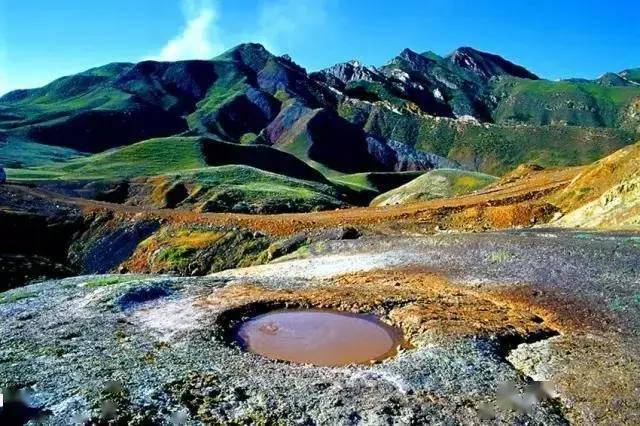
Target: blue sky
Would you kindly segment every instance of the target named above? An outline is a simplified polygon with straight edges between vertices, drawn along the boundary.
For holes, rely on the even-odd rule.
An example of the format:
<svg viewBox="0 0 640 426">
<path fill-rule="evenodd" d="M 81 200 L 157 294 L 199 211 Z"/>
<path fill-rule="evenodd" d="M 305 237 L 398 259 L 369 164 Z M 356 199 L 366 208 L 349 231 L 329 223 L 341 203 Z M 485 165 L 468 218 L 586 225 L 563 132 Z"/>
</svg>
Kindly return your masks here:
<svg viewBox="0 0 640 426">
<path fill-rule="evenodd" d="M 368 64 L 381 65 L 406 47 L 419 51 L 431 50 L 443 55 L 460 46 L 469 46 L 499 54 L 549 79 L 572 77 L 594 78 L 605 72 L 640 66 L 640 2 L 616 0 L 606 2 L 567 0 L 480 0 L 466 1 L 444 0 L 124 0 L 95 1 L 81 0 L 0 0 L 0 94 L 13 89 L 39 86 L 55 78 L 114 61 L 138 61 L 150 58 L 168 60 L 212 57 L 241 42 L 258 41 L 277 54 L 289 53 L 296 61 L 311 71 L 348 59 L 358 59 Z"/>
</svg>

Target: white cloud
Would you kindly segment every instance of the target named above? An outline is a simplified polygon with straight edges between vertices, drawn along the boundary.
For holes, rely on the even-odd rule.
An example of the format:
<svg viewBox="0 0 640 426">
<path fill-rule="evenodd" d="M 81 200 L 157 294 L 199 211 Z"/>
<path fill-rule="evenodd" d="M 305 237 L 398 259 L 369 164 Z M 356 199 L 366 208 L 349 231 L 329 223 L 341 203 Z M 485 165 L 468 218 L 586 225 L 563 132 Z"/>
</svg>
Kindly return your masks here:
<svg viewBox="0 0 640 426">
<path fill-rule="evenodd" d="M 182 4 L 185 21 L 185 26 L 181 33 L 167 43 L 160 51 L 157 55 L 152 55 L 151 59 L 166 61 L 171 61 L 189 59 L 208 59 L 222 52 L 225 48 L 220 41 L 220 32 L 217 26 L 218 14 L 218 3 L 213 0 L 183 0 Z"/>
<path fill-rule="evenodd" d="M 305 37 L 311 36 L 327 22 L 327 0 L 275 0 L 263 1 L 258 16 L 257 29 L 254 34 L 250 34 L 251 40 L 262 44 L 270 51 L 280 54 L 291 50 L 295 45 L 303 42 Z"/>
<path fill-rule="evenodd" d="M 222 0 L 182 0 L 182 7 L 185 23 L 183 30 L 156 53 L 146 58 L 155 60 L 170 61 L 189 59 L 209 59 L 221 53 L 229 47 L 244 42 L 255 42 L 263 44 L 267 49 L 276 54 L 291 52 L 295 47 L 305 43 L 306 38 L 318 33 L 327 22 L 327 5 L 330 0 L 261 0 L 256 7 L 255 20 L 249 20 L 247 29 L 236 34 L 224 34 L 218 24 L 220 7 Z"/>
</svg>

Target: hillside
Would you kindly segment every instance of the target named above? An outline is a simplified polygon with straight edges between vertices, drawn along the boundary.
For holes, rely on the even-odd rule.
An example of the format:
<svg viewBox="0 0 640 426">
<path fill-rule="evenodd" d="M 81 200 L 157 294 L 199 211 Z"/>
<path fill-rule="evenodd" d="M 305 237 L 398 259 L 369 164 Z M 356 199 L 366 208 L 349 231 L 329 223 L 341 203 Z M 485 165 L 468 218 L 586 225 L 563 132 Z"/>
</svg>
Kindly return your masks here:
<svg viewBox="0 0 640 426">
<path fill-rule="evenodd" d="M 311 242 L 354 237 L 363 233 L 372 235 L 406 233 L 419 234 L 442 230 L 477 231 L 541 225 L 638 231 L 639 142 L 589 166 L 546 169 L 536 165 L 523 165 L 497 181 L 485 175 L 454 170 L 439 170 L 426 173 L 390 194 L 401 193 L 419 199 L 407 204 L 313 212 L 317 209 L 333 210 L 346 205 L 342 188 L 318 182 L 305 181 L 262 171 L 252 167 L 235 165 L 204 167 L 121 181 L 52 179 L 40 181 L 39 185 L 8 184 L 0 186 L 0 229 L 11 247 L 2 257 L 0 272 L 12 286 L 41 275 L 56 276 L 77 272 L 105 272 L 119 267 L 140 272 L 157 271 L 154 261 L 157 248 L 175 246 L 172 235 L 196 233 L 214 236 L 229 233 L 223 244 L 214 243 L 203 245 L 200 238 L 180 239 L 183 254 L 175 272 L 190 275 L 191 260 L 198 260 L 200 271 L 239 266 L 266 261 L 290 254 Z M 344 177 L 353 186 L 359 184 L 375 194 L 377 174 Z M 141 242 L 153 235 L 160 247 L 140 246 Z M 405 173 L 392 175 L 396 183 L 414 176 Z M 39 244 L 35 245 L 23 236 L 38 234 Z M 213 255 L 221 257 L 214 268 L 206 261 Z M 270 214 L 268 213 L 307 212 L 302 214 Z"/>
<path fill-rule="evenodd" d="M 566 214 L 553 224 L 570 227 L 599 228 L 625 228 L 638 229 L 640 225 L 640 143 L 636 143 L 617 152 L 589 166 L 581 173 L 564 189 L 554 196 L 553 200 Z"/>
<path fill-rule="evenodd" d="M 39 178 L 78 179 L 111 179 L 149 176 L 213 166 L 232 164 L 241 164 L 251 166 L 275 173 L 286 174 L 296 178 L 327 183 L 327 181 L 320 173 L 291 155 L 265 146 L 247 146 L 228 143 L 201 137 L 170 137 L 152 139 L 101 153 L 42 166 L 20 169 L 9 169 L 9 177 L 18 179 Z"/>
<path fill-rule="evenodd" d="M 0 134 L 0 164 L 5 167 L 17 169 L 47 165 L 64 162 L 79 157 L 86 155 L 86 154 L 72 149 L 26 141 L 18 137 L 7 137 Z"/>
<path fill-rule="evenodd" d="M 450 198 L 468 194 L 478 191 L 496 181 L 496 177 L 476 172 L 464 171 L 447 169 L 431 170 L 408 183 L 384 193 L 378 196 L 372 200 L 371 206 L 378 207 L 391 205 L 415 203 L 421 201 L 442 198 Z"/>
<path fill-rule="evenodd" d="M 311 167 L 287 153 L 264 146 L 249 146 L 226 143 L 200 137 L 170 137 L 150 140 L 92 155 L 37 167 L 8 170 L 9 179 L 20 182 L 28 182 L 67 195 L 126 204 L 162 208 L 185 208 L 202 211 L 238 211 L 254 213 L 298 212 L 345 207 L 347 195 Z"/>
<path fill-rule="evenodd" d="M 421 171 L 437 168 L 463 168 L 499 175 L 524 162 L 536 162 L 544 166 L 588 164 L 636 140 L 640 132 L 640 87 L 634 79 L 638 70 L 631 69 L 593 81 L 546 81 L 520 66 L 498 56 L 463 46 L 444 58 L 428 51 L 422 54 L 406 49 L 382 67 L 370 67 L 353 60 L 310 74 L 287 56 L 277 57 L 258 44 L 242 44 L 211 60 L 169 62 L 113 63 L 57 80 L 39 89 L 14 91 L 0 98 L 0 163 L 9 168 L 35 167 L 51 162 L 46 157 L 63 160 L 159 137 L 200 136 L 241 145 L 266 145 L 291 154 L 330 178 L 346 174 Z M 35 154 L 17 160 L 16 142 Z"/>
</svg>

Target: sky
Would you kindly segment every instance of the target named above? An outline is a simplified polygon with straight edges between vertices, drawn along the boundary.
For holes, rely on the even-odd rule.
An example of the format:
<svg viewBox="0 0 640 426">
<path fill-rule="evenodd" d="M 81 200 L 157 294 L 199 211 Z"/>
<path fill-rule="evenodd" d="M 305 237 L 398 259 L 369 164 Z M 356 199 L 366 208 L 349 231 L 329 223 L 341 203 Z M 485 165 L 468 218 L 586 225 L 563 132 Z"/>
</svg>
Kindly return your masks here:
<svg viewBox="0 0 640 426">
<path fill-rule="evenodd" d="M 0 94 L 15 89 L 41 86 L 59 77 L 111 62 L 135 62 L 148 59 L 161 60 L 199 59 L 211 58 L 242 42 L 259 42 L 276 54 L 288 53 L 296 62 L 311 71 L 354 58 L 370 65 L 382 65 L 407 47 L 419 52 L 430 50 L 444 55 L 463 45 L 498 54 L 529 69 L 539 75 L 552 80 L 572 77 L 595 78 L 606 72 L 640 66 L 640 0 L 610 0 L 605 2 L 586 0 L 464 0 L 119 0 L 99 1 L 77 0 L 0 0 Z"/>
</svg>

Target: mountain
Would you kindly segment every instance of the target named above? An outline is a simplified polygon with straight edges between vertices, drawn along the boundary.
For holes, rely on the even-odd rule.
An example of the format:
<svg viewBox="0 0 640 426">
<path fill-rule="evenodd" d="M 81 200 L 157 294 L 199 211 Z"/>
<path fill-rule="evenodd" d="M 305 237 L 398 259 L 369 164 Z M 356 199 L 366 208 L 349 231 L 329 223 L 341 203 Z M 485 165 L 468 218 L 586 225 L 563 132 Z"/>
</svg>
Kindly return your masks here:
<svg viewBox="0 0 640 426">
<path fill-rule="evenodd" d="M 612 87 L 612 86 L 627 87 L 633 86 L 638 84 L 625 78 L 619 74 L 609 72 L 596 79 L 595 82 L 603 86 L 607 86 Z"/>
<path fill-rule="evenodd" d="M 623 71 L 619 73 L 619 76 L 629 81 L 634 82 L 638 84 L 640 84 L 640 68 L 636 68 L 632 69 L 628 69 Z"/>
<path fill-rule="evenodd" d="M 213 59 L 170 62 L 113 63 L 57 80 L 41 88 L 15 91 L 0 98 L 0 162 L 11 170 L 45 165 L 48 151 L 58 161 L 71 161 L 75 158 L 151 139 L 177 136 L 203 137 L 239 145 L 265 145 L 289 153 L 328 177 L 359 173 L 380 173 L 428 170 L 442 167 L 467 169 L 500 175 L 525 162 L 536 162 L 546 166 L 590 163 L 636 140 L 640 132 L 640 85 L 636 85 L 637 70 L 631 69 L 593 81 L 546 81 L 523 67 L 494 54 L 463 47 L 444 57 L 431 52 L 419 53 L 406 48 L 386 64 L 375 68 L 352 60 L 310 74 L 289 57 L 272 55 L 262 45 L 249 43 L 238 46 Z"/>
</svg>

